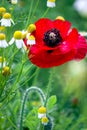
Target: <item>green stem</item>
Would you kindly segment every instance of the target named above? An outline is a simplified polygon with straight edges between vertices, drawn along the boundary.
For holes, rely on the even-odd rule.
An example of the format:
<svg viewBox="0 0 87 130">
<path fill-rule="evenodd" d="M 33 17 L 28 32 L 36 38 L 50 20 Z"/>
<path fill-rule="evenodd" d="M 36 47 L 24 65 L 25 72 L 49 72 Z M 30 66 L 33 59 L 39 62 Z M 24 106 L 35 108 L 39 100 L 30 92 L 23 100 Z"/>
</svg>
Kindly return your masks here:
<svg viewBox="0 0 87 130">
<path fill-rule="evenodd" d="M 47 9 L 44 13 L 42 17 L 43 18 L 46 16 L 50 8 L 47 8 Z"/>
<path fill-rule="evenodd" d="M 38 0 L 35 7 L 33 11 L 32 16 L 33 17 L 38 7 L 40 0 Z"/>
<path fill-rule="evenodd" d="M 35 85 L 37 81 L 38 76 L 40 68 L 36 68 L 36 72 L 35 70 L 36 76 L 35 74 L 34 80 L 32 85 Z"/>
<path fill-rule="evenodd" d="M 15 130 L 19 130 L 18 129 L 11 119 L 9 119 L 11 118 L 7 116 L 7 118 L 10 123 L 15 129 Z"/>
<path fill-rule="evenodd" d="M 75 130 L 77 126 L 81 123 L 87 122 L 87 118 L 82 118 L 78 119 L 78 121 L 73 125 L 75 126 L 71 126 L 73 127 L 70 129 Z"/>
<path fill-rule="evenodd" d="M 4 4 L 4 0 L 2 0 L 2 4 Z"/>
<path fill-rule="evenodd" d="M 17 78 L 13 86 L 10 90 L 8 94 L 3 101 L 3 105 L 5 103 L 7 99 L 10 95 L 11 93 L 15 88 L 17 84 L 17 83 L 19 80 L 22 73 L 24 64 L 26 62 L 23 62 L 19 73 Z"/>
<path fill-rule="evenodd" d="M 39 94 L 43 104 L 45 101 L 45 96 L 42 90 L 41 89 L 34 86 L 30 87 L 32 88 L 29 88 L 25 91 L 22 103 L 22 105 L 20 113 L 20 119 L 19 126 L 20 124 L 19 129 L 20 130 L 22 130 L 23 122 L 23 117 L 25 108 L 25 104 L 27 100 L 28 96 L 28 94 L 32 92 L 33 91 L 38 93 Z"/>
<path fill-rule="evenodd" d="M 30 77 L 29 79 L 25 80 L 24 84 L 23 82 L 20 88 L 19 86 L 17 89 L 21 88 L 23 86 L 28 82 L 37 74 L 37 69 Z M 20 81 L 19 83 L 21 83 Z"/>
<path fill-rule="evenodd" d="M 11 67 L 11 64 L 15 56 L 19 51 L 18 48 L 9 59 L 8 65 L 9 64 Z"/>
<path fill-rule="evenodd" d="M 32 0 L 31 3 L 29 13 L 28 18 L 25 29 L 26 29 L 29 23 L 31 15 L 32 7 L 33 9 L 33 4 L 34 0 Z"/>
<path fill-rule="evenodd" d="M 51 69 L 50 75 L 47 87 L 47 92 L 46 90 L 47 94 L 44 106 L 46 106 L 47 101 L 49 97 L 51 91 L 51 87 L 53 80 L 53 75 L 54 69 Z"/>
<path fill-rule="evenodd" d="M 39 129 L 37 130 L 44 130 L 44 127 L 40 121 Z"/>
</svg>

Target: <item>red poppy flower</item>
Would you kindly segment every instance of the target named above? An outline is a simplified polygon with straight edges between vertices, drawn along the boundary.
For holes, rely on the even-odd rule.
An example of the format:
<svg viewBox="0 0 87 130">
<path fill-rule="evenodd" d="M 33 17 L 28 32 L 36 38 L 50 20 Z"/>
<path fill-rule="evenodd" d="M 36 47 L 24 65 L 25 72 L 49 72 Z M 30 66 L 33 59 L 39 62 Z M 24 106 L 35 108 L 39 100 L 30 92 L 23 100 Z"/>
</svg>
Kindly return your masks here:
<svg viewBox="0 0 87 130">
<path fill-rule="evenodd" d="M 78 59 L 80 59 L 79 60 L 84 58 L 86 54 L 87 50 L 87 46 L 85 38 L 79 34 L 77 30 L 75 28 L 71 29 L 70 30 L 71 24 L 71 23 L 67 21 L 60 20 L 56 20 L 52 21 L 46 18 L 43 18 L 39 20 L 35 23 L 36 26 L 36 30 L 31 33 L 35 38 L 36 42 L 36 44 L 31 46 L 32 47 L 28 46 L 28 47 L 30 50 L 28 56 L 31 62 L 36 65 L 42 68 L 47 68 L 51 67 L 58 66 L 67 62 L 71 60 Z M 26 40 L 25 43 L 26 45 Z"/>
</svg>

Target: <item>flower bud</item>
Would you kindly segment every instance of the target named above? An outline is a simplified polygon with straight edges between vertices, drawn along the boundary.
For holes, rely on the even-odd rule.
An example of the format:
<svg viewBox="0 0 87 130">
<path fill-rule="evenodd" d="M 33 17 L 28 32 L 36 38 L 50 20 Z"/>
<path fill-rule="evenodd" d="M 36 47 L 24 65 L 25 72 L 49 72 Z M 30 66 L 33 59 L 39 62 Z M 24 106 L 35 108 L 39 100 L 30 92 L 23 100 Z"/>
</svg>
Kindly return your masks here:
<svg viewBox="0 0 87 130">
<path fill-rule="evenodd" d="M 46 108 L 43 106 L 41 106 L 38 110 L 38 118 L 46 117 Z"/>
</svg>

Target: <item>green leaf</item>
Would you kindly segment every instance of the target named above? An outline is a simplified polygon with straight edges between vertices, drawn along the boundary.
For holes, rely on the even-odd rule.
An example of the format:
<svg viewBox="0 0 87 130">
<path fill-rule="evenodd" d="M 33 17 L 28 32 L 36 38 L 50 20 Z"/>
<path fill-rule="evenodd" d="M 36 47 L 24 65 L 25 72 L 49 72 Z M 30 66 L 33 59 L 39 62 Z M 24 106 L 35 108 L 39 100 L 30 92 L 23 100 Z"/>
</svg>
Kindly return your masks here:
<svg viewBox="0 0 87 130">
<path fill-rule="evenodd" d="M 57 99 L 56 95 L 54 95 L 50 97 L 47 102 L 47 110 L 49 111 L 53 109 L 55 104 L 56 104 L 57 100 Z"/>
<path fill-rule="evenodd" d="M 39 121 L 37 113 L 37 109 L 35 107 L 34 109 L 30 111 L 30 112 L 26 118 L 24 125 L 25 126 L 29 128 L 29 130 L 35 130 L 37 127 L 39 123 Z"/>
</svg>

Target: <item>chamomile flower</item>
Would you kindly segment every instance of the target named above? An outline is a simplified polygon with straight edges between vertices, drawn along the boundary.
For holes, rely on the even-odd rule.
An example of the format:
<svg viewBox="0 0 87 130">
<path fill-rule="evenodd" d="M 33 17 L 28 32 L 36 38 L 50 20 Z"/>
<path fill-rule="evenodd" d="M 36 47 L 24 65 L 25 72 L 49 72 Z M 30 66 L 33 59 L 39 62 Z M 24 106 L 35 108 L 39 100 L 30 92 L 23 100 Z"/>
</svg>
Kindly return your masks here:
<svg viewBox="0 0 87 130">
<path fill-rule="evenodd" d="M 28 27 L 28 32 L 31 33 L 36 30 L 36 28 L 35 24 L 30 24 Z"/>
<path fill-rule="evenodd" d="M 11 4 L 17 4 L 18 2 L 18 0 L 11 0 Z"/>
<path fill-rule="evenodd" d="M 37 42 L 35 42 L 35 37 L 32 35 L 31 34 L 28 38 L 27 43 L 27 45 L 33 45 Z"/>
<path fill-rule="evenodd" d="M 8 45 L 6 39 L 6 37 L 4 33 L 0 33 L 0 48 L 6 48 Z"/>
<path fill-rule="evenodd" d="M 41 106 L 38 110 L 38 118 L 40 118 L 40 119 L 44 117 L 46 117 L 46 108 L 43 106 Z"/>
<path fill-rule="evenodd" d="M 7 10 L 3 7 L 0 7 L 0 16 L 2 16 L 6 11 Z"/>
<path fill-rule="evenodd" d="M 14 23 L 14 22 L 11 17 L 11 14 L 10 13 L 6 13 L 2 16 L 4 17 L 0 20 L 1 24 L 1 26 L 3 26 L 10 27 L 12 22 L 13 25 Z"/>
<path fill-rule="evenodd" d="M 41 120 L 41 121 L 43 125 L 47 125 L 49 121 L 47 117 L 43 117 Z"/>
<path fill-rule="evenodd" d="M 61 16 L 57 16 L 56 19 L 59 20 L 65 21 L 65 19 Z"/>
<path fill-rule="evenodd" d="M 8 76 L 11 72 L 9 66 L 5 66 L 2 71 L 2 73 L 4 76 Z"/>
<path fill-rule="evenodd" d="M 7 66 L 6 65 L 6 59 L 4 57 L 0 56 L 0 68 Z"/>
<path fill-rule="evenodd" d="M 24 45 L 23 38 L 22 40 L 23 36 L 22 38 L 22 32 L 20 31 L 15 31 L 14 36 L 9 43 L 9 45 L 12 45 L 14 42 L 15 40 L 16 46 L 18 49 L 19 49 L 23 47 Z"/>
<path fill-rule="evenodd" d="M 55 3 L 56 0 L 47 0 L 47 7 L 48 7 L 52 8 L 56 6 Z"/>
<path fill-rule="evenodd" d="M 36 30 L 36 25 L 34 24 L 30 24 L 28 27 L 27 32 L 26 30 L 27 34 L 26 32 L 26 39 L 25 37 L 24 42 L 27 41 L 26 44 L 26 46 L 30 45 L 34 45 L 36 43 L 35 38 L 33 35 L 30 34 Z"/>
<path fill-rule="evenodd" d="M 75 10 L 77 10 L 79 14 L 85 17 L 87 17 L 87 0 L 75 0 L 74 5 Z"/>
<path fill-rule="evenodd" d="M 0 32 L 4 32 L 5 31 L 5 27 L 4 26 L 0 26 Z"/>
<path fill-rule="evenodd" d="M 40 102 L 38 101 L 33 101 L 32 104 L 34 107 L 40 106 Z"/>
</svg>

